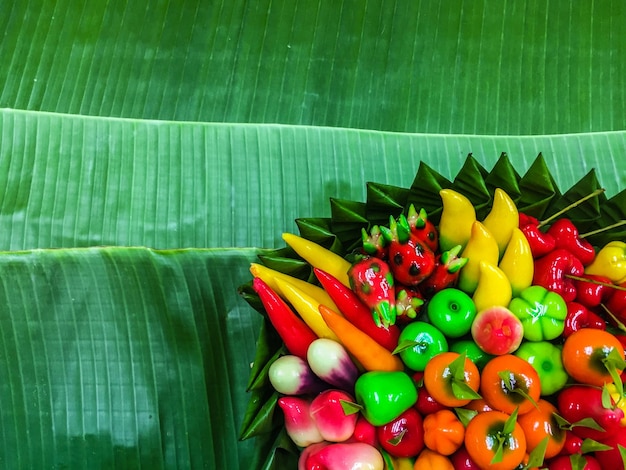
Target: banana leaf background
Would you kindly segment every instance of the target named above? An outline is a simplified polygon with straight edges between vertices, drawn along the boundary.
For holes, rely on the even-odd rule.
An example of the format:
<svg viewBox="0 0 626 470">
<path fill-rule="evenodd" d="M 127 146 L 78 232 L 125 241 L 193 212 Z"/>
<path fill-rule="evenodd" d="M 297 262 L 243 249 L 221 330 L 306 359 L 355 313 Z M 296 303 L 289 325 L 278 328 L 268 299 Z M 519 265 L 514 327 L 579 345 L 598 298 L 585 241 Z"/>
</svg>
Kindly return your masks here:
<svg viewBox="0 0 626 470">
<path fill-rule="evenodd" d="M 367 201 L 369 182 L 410 188 L 422 162 L 452 182 L 469 156 L 490 172 L 504 152 L 519 176 L 529 171 L 540 153 L 561 194 L 585 178 L 595 178 L 618 205 L 626 180 L 626 52 L 621 41 L 626 14 L 624 2 L 459 1 L 348 1 L 330 2 L 162 0 L 151 2 L 56 0 L 0 1 L 0 466 L 7 468 L 247 468 L 267 466 L 269 451 L 284 446 L 263 429 L 254 430 L 257 439 L 240 440 L 250 394 L 246 390 L 252 363 L 270 352 L 256 349 L 258 336 L 267 335 L 261 315 L 237 292 L 250 278 L 248 264 L 272 249 L 282 247 L 281 232 L 298 230 L 295 219 L 331 217 L 331 200 Z"/>
</svg>

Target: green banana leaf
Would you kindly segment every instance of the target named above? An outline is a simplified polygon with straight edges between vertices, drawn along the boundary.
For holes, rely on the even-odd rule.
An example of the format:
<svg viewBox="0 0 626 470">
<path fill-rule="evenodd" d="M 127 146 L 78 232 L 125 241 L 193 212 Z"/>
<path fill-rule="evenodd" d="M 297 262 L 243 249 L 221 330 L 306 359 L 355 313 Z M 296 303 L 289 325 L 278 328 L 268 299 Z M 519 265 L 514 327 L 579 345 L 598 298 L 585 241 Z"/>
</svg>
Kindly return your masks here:
<svg viewBox="0 0 626 470">
<path fill-rule="evenodd" d="M 275 353 L 276 340 L 242 287 L 250 280 L 248 264 L 260 258 L 272 263 L 273 248 L 283 248 L 280 233 L 302 231 L 324 239 L 330 218 L 346 244 L 369 216 L 384 217 L 410 198 L 436 207 L 432 189 L 447 184 L 465 189 L 483 206 L 493 186 L 535 188 L 534 196 L 519 201 L 536 212 L 552 211 L 599 183 L 607 190 L 601 212 L 596 205 L 576 213 L 591 225 L 607 225 L 624 217 L 626 172 L 625 53 L 620 41 L 625 4 L 619 1 L 563 4 L 526 0 L 496 4 L 489 2 L 381 1 L 357 2 L 219 1 L 89 2 L 73 0 L 0 0 L 0 277 L 0 462 L 1 468 L 284 468 L 293 461 L 293 445 L 279 429 L 280 421 L 263 386 L 264 366 Z M 512 166 L 502 165 L 504 152 Z"/>
<path fill-rule="evenodd" d="M 625 164 L 626 131 L 550 136 L 487 136 L 415 134 L 300 126 L 169 122 L 99 118 L 0 109 L 1 140 L 0 147 L 0 249 L 14 250 L 105 245 L 146 246 L 159 249 L 202 247 L 253 247 L 274 248 L 281 245 L 281 231 L 296 231 L 295 218 L 330 216 L 329 198 L 363 201 L 375 190 L 368 182 L 409 188 L 421 161 L 429 164 L 449 180 L 455 176 L 470 153 L 483 167 L 491 169 L 505 151 L 517 172 L 523 175 L 541 152 L 557 185 L 564 192 L 593 169 L 611 196 L 626 186 Z"/>
<path fill-rule="evenodd" d="M 280 0 L 177 0 L 148 2 L 63 0 L 0 0 L 0 58 L 0 107 L 99 116 L 182 121 L 292 124 L 447 134 L 496 134 L 500 135 L 547 134 L 626 130 L 625 98 L 626 52 L 621 40 L 626 6 L 621 0 L 594 2 L 547 2 L 539 0 L 518 0 L 514 2 L 410 0 L 352 0 L 315 2 Z"/>
<path fill-rule="evenodd" d="M 13 252 L 0 254 L 0 402 L 2 406 L 0 425 L 0 467 L 5 468 L 249 468 L 252 463 L 252 442 L 241 444 L 240 453 L 234 452 L 240 424 L 234 417 L 244 416 L 248 367 L 253 356 L 261 317 L 244 308 L 236 293 L 238 284 L 246 281 L 246 265 L 256 258 L 256 250 L 207 249 L 156 251 L 144 248 L 105 247 Z"/>
</svg>

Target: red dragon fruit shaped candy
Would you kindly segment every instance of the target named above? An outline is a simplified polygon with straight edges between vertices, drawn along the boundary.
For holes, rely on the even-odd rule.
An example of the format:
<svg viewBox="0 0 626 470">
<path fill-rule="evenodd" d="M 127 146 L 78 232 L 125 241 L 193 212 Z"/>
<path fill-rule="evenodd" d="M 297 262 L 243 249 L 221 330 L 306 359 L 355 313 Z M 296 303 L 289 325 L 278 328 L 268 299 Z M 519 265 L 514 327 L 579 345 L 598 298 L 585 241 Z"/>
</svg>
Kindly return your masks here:
<svg viewBox="0 0 626 470">
<path fill-rule="evenodd" d="M 387 328 L 391 325 L 394 325 L 396 320 L 396 312 L 394 279 L 389 266 L 385 261 L 379 258 L 371 256 L 366 256 L 355 262 L 348 271 L 348 275 L 350 286 L 362 302 L 367 305 L 371 312 L 374 320 L 377 326 Z"/>
<path fill-rule="evenodd" d="M 388 242 L 388 262 L 395 278 L 398 283 L 408 286 L 416 286 L 430 276 L 435 268 L 436 260 L 434 252 L 421 240 L 412 232 L 408 222 L 404 215 L 400 215 L 397 220 L 390 216 L 389 228 L 381 227 L 383 235 Z"/>
<path fill-rule="evenodd" d="M 422 207 L 418 212 L 412 203 L 409 207 L 407 214 L 407 219 L 411 232 L 427 245 L 433 252 L 437 251 L 439 247 L 438 233 L 434 224 L 428 219 L 426 210 Z"/>
</svg>

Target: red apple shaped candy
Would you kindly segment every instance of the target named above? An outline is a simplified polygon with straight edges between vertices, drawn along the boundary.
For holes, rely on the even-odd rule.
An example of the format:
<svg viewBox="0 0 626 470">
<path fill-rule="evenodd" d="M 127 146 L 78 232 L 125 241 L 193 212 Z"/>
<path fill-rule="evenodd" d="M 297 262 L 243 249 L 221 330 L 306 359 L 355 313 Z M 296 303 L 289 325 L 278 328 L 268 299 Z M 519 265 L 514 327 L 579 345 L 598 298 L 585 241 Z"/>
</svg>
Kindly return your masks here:
<svg viewBox="0 0 626 470">
<path fill-rule="evenodd" d="M 347 440 L 353 435 L 358 417 L 357 413 L 346 414 L 343 407 L 342 402 L 354 403 L 355 399 L 349 393 L 336 389 L 331 389 L 322 392 L 312 400 L 310 408 L 310 414 L 324 440 L 331 442 L 342 442 Z"/>
<path fill-rule="evenodd" d="M 377 428 L 377 436 L 381 447 L 391 455 L 395 457 L 409 457 L 416 456 L 424 447 L 424 437 L 423 418 L 415 407 L 411 407 L 403 413 L 397 418 L 388 423 Z"/>
<path fill-rule="evenodd" d="M 376 427 L 368 421 L 362 414 L 358 414 L 358 416 L 353 435 L 350 441 L 361 442 L 377 447 L 379 443 L 378 442 Z"/>
<path fill-rule="evenodd" d="M 305 461 L 299 464 L 299 470 L 383 470 L 384 464 L 381 453 L 374 447 L 368 444 L 357 442 L 355 443 L 335 443 L 324 446 L 311 452 L 301 454 L 300 461 L 305 457 Z"/>
<path fill-rule="evenodd" d="M 500 306 L 496 306 L 483 310 L 477 314 L 471 326 L 471 334 L 474 341 L 484 352 L 494 355 L 500 355 L 509 354 L 515 351 L 520 345 L 523 338 L 523 326 L 520 320 L 507 308 Z"/>
<path fill-rule="evenodd" d="M 320 442 L 324 440 L 310 414 L 311 401 L 307 399 L 298 397 L 285 396 L 278 399 L 278 404 L 283 411 L 286 432 L 295 444 L 300 447 L 305 447 L 311 444 Z"/>
</svg>

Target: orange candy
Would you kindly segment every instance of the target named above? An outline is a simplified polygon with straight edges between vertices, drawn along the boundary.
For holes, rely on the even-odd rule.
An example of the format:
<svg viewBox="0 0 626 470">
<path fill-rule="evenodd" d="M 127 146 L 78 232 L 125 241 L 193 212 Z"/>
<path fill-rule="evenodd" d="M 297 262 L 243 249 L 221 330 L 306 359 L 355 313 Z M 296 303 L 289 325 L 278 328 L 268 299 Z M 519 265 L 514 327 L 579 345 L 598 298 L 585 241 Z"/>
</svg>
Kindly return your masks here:
<svg viewBox="0 0 626 470">
<path fill-rule="evenodd" d="M 614 382 L 604 362 L 610 354 L 624 360 L 624 348 L 618 339 L 610 333 L 604 330 L 588 328 L 583 328 L 570 335 L 565 341 L 562 352 L 562 359 L 565 370 L 572 378 L 581 383 L 598 386 L 602 386 L 606 383 Z M 621 374 L 623 368 L 616 368 L 617 374 Z"/>
<path fill-rule="evenodd" d="M 523 359 L 511 354 L 493 357 L 482 370 L 480 391 L 486 403 L 494 409 L 510 414 L 517 408 L 519 416 L 530 411 L 539 399 L 541 390 L 539 377 L 532 365 Z"/>
</svg>

